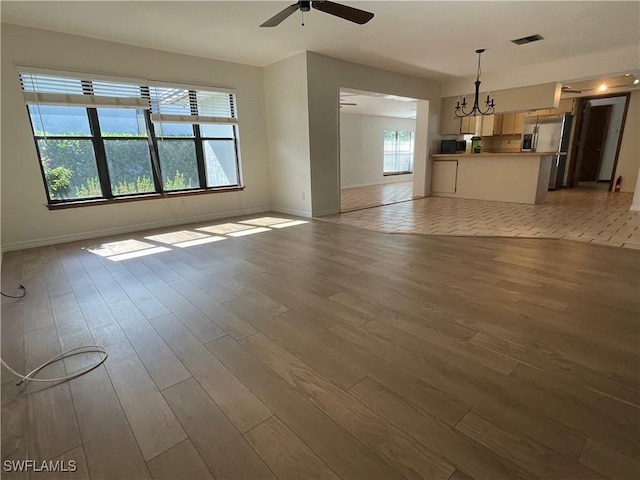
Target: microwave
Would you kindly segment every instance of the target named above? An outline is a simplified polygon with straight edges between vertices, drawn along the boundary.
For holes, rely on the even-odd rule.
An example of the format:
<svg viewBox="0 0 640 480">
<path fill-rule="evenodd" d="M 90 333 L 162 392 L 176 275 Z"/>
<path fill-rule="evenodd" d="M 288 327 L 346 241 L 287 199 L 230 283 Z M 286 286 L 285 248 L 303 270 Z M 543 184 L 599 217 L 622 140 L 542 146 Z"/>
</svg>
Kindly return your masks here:
<svg viewBox="0 0 640 480">
<path fill-rule="evenodd" d="M 466 141 L 448 140 L 441 140 L 440 153 L 445 154 L 453 154 L 467 151 L 466 150 Z"/>
</svg>

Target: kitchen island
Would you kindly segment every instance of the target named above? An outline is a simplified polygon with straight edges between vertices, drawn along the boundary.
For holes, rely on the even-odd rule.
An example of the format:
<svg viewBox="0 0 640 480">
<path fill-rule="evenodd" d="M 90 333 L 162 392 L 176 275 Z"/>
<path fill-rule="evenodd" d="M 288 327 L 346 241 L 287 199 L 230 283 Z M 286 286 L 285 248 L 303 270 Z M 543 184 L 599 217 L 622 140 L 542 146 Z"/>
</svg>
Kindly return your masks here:
<svg viewBox="0 0 640 480">
<path fill-rule="evenodd" d="M 432 177 L 432 195 L 437 196 L 534 204 L 544 203 L 547 194 L 551 164 L 557 153 L 549 152 L 513 152 L 515 153 L 443 154 L 432 155 L 433 162 Z"/>
</svg>

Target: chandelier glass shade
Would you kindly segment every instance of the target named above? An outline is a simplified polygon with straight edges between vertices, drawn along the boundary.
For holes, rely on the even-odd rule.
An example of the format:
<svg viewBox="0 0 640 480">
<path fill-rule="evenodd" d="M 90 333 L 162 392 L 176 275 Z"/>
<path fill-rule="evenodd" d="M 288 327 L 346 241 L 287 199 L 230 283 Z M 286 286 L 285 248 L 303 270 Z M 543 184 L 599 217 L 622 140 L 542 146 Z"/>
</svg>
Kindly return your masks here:
<svg viewBox="0 0 640 480">
<path fill-rule="evenodd" d="M 463 117 L 481 115 L 492 115 L 495 111 L 495 105 L 494 100 L 490 98 L 490 94 L 487 95 L 484 109 L 481 109 L 479 105 L 479 94 L 481 82 L 480 83 L 481 67 L 481 55 L 486 49 L 479 49 L 475 51 L 478 55 L 478 61 L 477 78 L 475 82 L 475 93 L 473 105 L 468 109 L 468 104 L 464 96 L 461 103 L 458 99 L 455 109 L 455 115 L 458 117 Z"/>
</svg>

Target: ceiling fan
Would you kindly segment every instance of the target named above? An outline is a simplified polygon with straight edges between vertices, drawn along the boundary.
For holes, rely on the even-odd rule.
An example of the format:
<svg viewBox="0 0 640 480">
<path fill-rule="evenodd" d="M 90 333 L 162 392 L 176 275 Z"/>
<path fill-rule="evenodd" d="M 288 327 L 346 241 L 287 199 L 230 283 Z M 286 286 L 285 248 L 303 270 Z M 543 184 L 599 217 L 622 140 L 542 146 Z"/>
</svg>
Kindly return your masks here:
<svg viewBox="0 0 640 480">
<path fill-rule="evenodd" d="M 570 86 L 563 86 L 560 90 L 564 93 L 568 93 L 579 94 L 587 92 L 596 91 L 604 92 L 610 90 L 620 88 L 628 87 L 631 85 L 625 84 L 619 84 L 617 85 L 606 85 L 607 88 L 599 87 L 576 89 Z"/>
<path fill-rule="evenodd" d="M 329 1 L 301 1 L 287 7 L 259 26 L 261 27 L 273 27 L 277 26 L 288 17 L 298 10 L 304 13 L 308 12 L 313 8 L 321 11 L 344 19 L 361 25 L 366 23 L 374 17 L 373 13 Z"/>
<path fill-rule="evenodd" d="M 561 90 L 563 93 L 577 93 L 575 94 L 583 93 L 583 90 L 577 90 L 573 88 L 570 86 L 563 86 L 562 85 Z"/>
</svg>

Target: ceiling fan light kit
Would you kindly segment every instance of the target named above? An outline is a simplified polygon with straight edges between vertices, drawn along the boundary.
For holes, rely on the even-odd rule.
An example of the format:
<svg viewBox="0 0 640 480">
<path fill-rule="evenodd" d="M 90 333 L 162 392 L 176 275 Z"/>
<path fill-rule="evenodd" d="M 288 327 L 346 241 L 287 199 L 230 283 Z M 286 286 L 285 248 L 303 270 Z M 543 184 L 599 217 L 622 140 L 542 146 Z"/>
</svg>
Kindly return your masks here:
<svg viewBox="0 0 640 480">
<path fill-rule="evenodd" d="M 466 109 L 467 106 L 466 97 L 463 97 L 462 103 L 458 100 L 455 109 L 455 115 L 458 117 L 463 117 L 481 115 L 492 115 L 495 111 L 495 104 L 489 93 L 485 100 L 486 109 L 482 110 L 479 106 L 479 98 L 481 67 L 481 56 L 485 49 L 479 49 L 475 51 L 478 55 L 478 59 L 477 78 L 475 82 L 475 91 L 474 102 L 470 111 Z"/>
<path fill-rule="evenodd" d="M 277 26 L 283 21 L 295 12 L 299 10 L 303 13 L 309 12 L 312 8 L 338 17 L 352 22 L 361 25 L 366 23 L 374 17 L 373 13 L 362 10 L 345 5 L 328 1 L 301 1 L 287 7 L 259 26 L 261 27 L 273 27 Z"/>
</svg>

